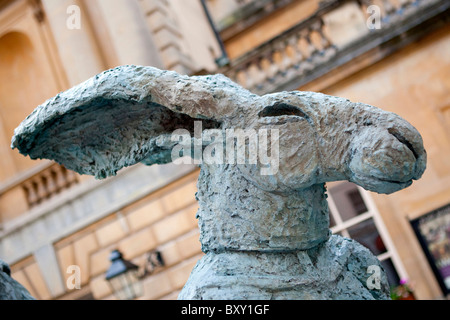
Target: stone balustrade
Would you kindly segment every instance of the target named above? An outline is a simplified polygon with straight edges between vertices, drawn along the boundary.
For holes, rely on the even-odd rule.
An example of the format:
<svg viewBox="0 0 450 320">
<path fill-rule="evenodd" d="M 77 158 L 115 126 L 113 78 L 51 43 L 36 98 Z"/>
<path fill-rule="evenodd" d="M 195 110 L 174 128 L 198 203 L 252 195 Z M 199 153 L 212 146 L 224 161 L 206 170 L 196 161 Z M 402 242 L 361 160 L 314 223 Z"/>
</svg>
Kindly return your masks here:
<svg viewBox="0 0 450 320">
<path fill-rule="evenodd" d="M 20 174 L 12 180 L 3 183 L 0 187 L 0 229 L 6 225 L 20 217 L 24 213 L 36 208 L 45 207 L 45 204 L 59 198 L 65 193 L 64 191 L 69 189 L 80 183 L 81 176 L 72 171 L 68 170 L 56 163 L 48 161 L 40 164 L 26 172 Z"/>
<path fill-rule="evenodd" d="M 419 0 L 361 0 L 361 8 L 365 9 L 373 5 L 379 6 L 381 13 L 381 17 L 384 19 L 392 15 L 400 14 L 403 10 L 412 5 L 416 3 L 423 2 Z M 363 11 L 367 13 L 367 9 Z"/>
<path fill-rule="evenodd" d="M 241 5 L 244 5 L 252 2 L 254 0 L 236 0 L 234 1 Z"/>
<path fill-rule="evenodd" d="M 20 184 L 25 193 L 29 209 L 51 198 L 62 191 L 69 188 L 73 185 L 78 183 L 78 175 L 74 172 L 63 167 L 55 163 L 53 166 L 42 171 L 36 175 Z"/>
<path fill-rule="evenodd" d="M 311 79 L 329 71 L 339 63 L 348 62 L 358 54 L 376 47 L 384 40 L 393 37 L 396 31 L 400 32 L 417 21 L 417 25 L 423 21 L 417 17 L 422 11 L 427 12 L 432 8 L 442 11 L 446 1 L 432 0 L 361 0 L 359 1 L 326 1 L 315 14 L 283 33 L 242 56 L 234 60 L 220 71 L 225 74 L 233 80 L 256 94 L 263 94 L 276 91 L 297 89 L 299 85 L 306 83 L 305 79 Z M 379 28 L 375 27 L 374 20 L 379 18 Z M 361 48 L 351 47 L 357 42 L 361 43 Z M 342 58 L 343 54 L 347 54 L 346 62 Z M 403 25 L 397 30 L 392 26 Z M 311 76 L 313 72 L 317 74 Z"/>
<path fill-rule="evenodd" d="M 293 74 L 301 73 L 311 70 L 319 63 L 330 59 L 336 52 L 336 48 L 325 34 L 323 21 L 319 18 L 313 18 L 299 25 L 283 35 L 264 45 L 256 52 L 244 57 L 237 62 L 226 74 L 232 79 L 241 85 L 256 93 L 265 93 L 270 86 L 290 78 Z"/>
<path fill-rule="evenodd" d="M 90 179 L 72 186 L 69 193 L 64 193 L 45 202 L 45 205 L 36 206 L 29 210 L 26 215 L 21 215 L 9 221 L 5 222 L 3 230 L 0 229 L 0 256 L 11 265 L 28 256 L 43 246 L 53 243 L 93 223 L 118 211 L 125 206 L 130 204 L 195 170 L 195 166 L 187 165 L 179 166 L 171 164 L 163 166 L 151 166 L 137 165 L 126 169 L 119 173 L 117 177 L 101 181 Z"/>
</svg>

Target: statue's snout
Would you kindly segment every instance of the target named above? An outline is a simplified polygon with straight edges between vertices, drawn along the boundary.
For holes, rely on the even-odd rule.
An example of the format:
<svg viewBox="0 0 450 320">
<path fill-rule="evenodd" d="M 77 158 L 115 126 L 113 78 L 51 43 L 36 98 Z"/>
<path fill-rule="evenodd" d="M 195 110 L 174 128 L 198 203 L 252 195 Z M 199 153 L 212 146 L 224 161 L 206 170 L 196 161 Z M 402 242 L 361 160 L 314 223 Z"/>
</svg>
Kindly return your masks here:
<svg viewBox="0 0 450 320">
<path fill-rule="evenodd" d="M 359 132 L 359 133 L 352 142 L 351 159 L 349 167 L 352 175 L 352 180 L 367 189 L 375 192 L 388 194 L 405 188 L 412 184 L 413 180 L 418 180 L 423 174 L 426 168 L 426 153 L 423 143 L 422 138 L 417 130 L 407 122 L 396 115 L 395 121 L 389 121 L 380 125 L 368 126 Z"/>
<path fill-rule="evenodd" d="M 412 130 L 408 128 L 402 130 L 394 127 L 388 129 L 389 134 L 399 141 L 405 147 L 411 152 L 415 159 L 413 168 L 411 170 L 411 177 L 414 181 L 420 179 L 424 172 L 426 168 L 426 164 L 427 156 L 423 143 L 422 139 L 420 135 L 415 128 Z M 405 148 L 404 153 L 409 153 Z M 407 155 L 404 156 L 407 157 Z"/>
</svg>

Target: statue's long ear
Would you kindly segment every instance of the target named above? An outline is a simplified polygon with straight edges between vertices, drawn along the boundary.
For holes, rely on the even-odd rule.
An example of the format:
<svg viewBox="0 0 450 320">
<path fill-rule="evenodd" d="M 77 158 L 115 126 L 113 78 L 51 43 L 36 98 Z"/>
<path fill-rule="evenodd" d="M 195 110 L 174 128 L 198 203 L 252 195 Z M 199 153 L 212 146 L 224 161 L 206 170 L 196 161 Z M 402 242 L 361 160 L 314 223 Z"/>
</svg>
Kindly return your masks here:
<svg viewBox="0 0 450 320">
<path fill-rule="evenodd" d="M 234 96 L 243 89 L 222 75 L 189 77 L 168 71 L 162 71 L 151 67 L 123 66 L 105 72 L 69 90 L 59 94 L 34 110 L 16 130 L 12 142 L 12 148 L 17 148 L 23 155 L 29 155 L 32 159 L 43 158 L 54 160 L 68 168 L 82 174 L 89 174 L 102 178 L 113 175 L 121 168 L 135 164 L 145 159 L 147 164 L 170 162 L 170 145 L 156 144 L 157 140 L 162 141 L 170 141 L 170 139 L 159 139 L 181 128 L 193 131 L 195 121 L 203 121 L 203 129 L 219 127 L 225 119 L 234 117 L 239 110 L 225 98 Z"/>
</svg>

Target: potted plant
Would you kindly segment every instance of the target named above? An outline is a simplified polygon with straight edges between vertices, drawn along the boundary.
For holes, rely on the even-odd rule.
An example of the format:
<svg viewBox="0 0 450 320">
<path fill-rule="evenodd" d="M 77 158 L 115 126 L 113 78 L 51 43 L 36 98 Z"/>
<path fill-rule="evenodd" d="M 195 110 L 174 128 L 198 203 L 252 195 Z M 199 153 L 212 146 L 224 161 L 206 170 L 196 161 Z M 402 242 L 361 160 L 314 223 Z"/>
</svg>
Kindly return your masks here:
<svg viewBox="0 0 450 320">
<path fill-rule="evenodd" d="M 401 279 L 399 285 L 395 287 L 391 288 L 391 299 L 394 300 L 416 300 L 412 289 L 407 279 Z"/>
</svg>

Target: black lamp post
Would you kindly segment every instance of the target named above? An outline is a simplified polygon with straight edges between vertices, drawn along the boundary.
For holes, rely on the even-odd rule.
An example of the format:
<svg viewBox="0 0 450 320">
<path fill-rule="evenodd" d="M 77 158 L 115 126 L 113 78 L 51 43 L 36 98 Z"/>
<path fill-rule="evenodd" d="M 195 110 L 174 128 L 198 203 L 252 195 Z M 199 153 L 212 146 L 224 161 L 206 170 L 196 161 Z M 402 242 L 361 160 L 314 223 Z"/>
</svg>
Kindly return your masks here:
<svg viewBox="0 0 450 320">
<path fill-rule="evenodd" d="M 131 262 L 123 259 L 121 252 L 117 250 L 113 250 L 110 256 L 110 259 L 112 263 L 106 274 L 106 279 L 111 287 L 113 292 L 118 299 L 123 300 L 130 300 L 143 295 L 143 286 L 140 280 L 138 271 L 139 267 Z"/>
<path fill-rule="evenodd" d="M 122 253 L 118 250 L 113 250 L 110 256 L 110 259 L 112 263 L 106 274 L 106 279 L 116 297 L 121 300 L 130 300 L 143 295 L 143 285 L 141 281 L 144 277 L 153 273 L 156 268 L 165 266 L 160 251 L 153 251 L 148 253 L 145 263 L 141 269 L 136 265 L 131 262 L 124 259 Z"/>
</svg>

